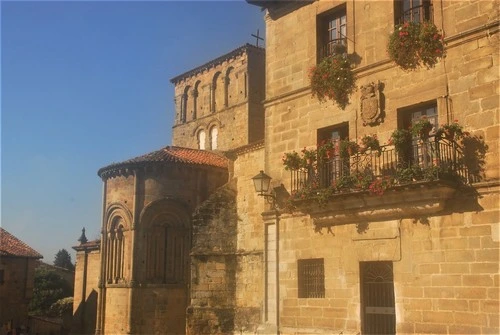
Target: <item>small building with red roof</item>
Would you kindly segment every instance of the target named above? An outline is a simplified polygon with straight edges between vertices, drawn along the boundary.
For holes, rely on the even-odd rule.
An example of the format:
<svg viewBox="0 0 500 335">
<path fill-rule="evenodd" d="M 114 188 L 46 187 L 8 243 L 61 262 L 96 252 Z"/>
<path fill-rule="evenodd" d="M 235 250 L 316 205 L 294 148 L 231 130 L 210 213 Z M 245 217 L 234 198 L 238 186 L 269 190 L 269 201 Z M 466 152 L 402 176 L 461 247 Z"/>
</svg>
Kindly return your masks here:
<svg viewBox="0 0 500 335">
<path fill-rule="evenodd" d="M 27 325 L 28 319 L 28 306 L 33 294 L 35 269 L 39 259 L 44 258 L 41 254 L 0 226 L 0 325 L 2 330 L 6 331 Z"/>
</svg>

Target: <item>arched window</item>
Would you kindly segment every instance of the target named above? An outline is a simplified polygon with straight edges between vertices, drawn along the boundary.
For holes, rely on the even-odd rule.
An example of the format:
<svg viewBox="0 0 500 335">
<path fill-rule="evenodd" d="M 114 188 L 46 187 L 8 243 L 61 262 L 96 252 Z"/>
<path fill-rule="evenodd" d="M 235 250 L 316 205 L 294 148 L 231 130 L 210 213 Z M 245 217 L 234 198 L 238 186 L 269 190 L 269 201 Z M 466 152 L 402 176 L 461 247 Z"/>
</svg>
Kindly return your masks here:
<svg viewBox="0 0 500 335">
<path fill-rule="evenodd" d="M 205 148 L 206 134 L 204 130 L 200 130 L 198 133 L 197 139 L 198 141 L 198 148 L 201 150 L 205 150 Z"/>
<path fill-rule="evenodd" d="M 113 220 L 107 233 L 106 250 L 106 277 L 107 283 L 118 283 L 124 279 L 124 254 L 125 238 L 124 233 L 123 218 L 117 216 Z"/>
<path fill-rule="evenodd" d="M 213 126 L 210 130 L 210 138 L 211 148 L 212 150 L 216 150 L 217 149 L 218 135 L 218 130 L 216 126 Z"/>
<path fill-rule="evenodd" d="M 187 283 L 189 267 L 189 250 L 190 232 L 189 217 L 175 204 L 168 201 L 160 201 L 147 209 L 145 213 L 142 217 L 141 222 L 144 226 L 143 244 L 145 247 L 144 252 L 144 271 L 142 274 L 147 282 L 155 284 L 182 283 Z"/>
</svg>

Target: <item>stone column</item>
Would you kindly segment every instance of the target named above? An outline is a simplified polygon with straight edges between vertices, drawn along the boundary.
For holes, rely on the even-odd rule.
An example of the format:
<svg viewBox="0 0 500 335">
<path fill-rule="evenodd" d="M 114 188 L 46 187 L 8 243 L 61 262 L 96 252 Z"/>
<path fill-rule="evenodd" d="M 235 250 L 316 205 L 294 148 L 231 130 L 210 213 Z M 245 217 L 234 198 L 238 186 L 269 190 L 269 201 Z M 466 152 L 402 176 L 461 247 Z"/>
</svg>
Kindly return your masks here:
<svg viewBox="0 0 500 335">
<path fill-rule="evenodd" d="M 265 245 L 265 293 L 264 324 L 259 327 L 259 330 L 267 334 L 278 334 L 279 326 L 279 240 L 279 224 L 280 216 L 279 212 L 273 210 L 262 213 L 264 223 Z"/>
<path fill-rule="evenodd" d="M 101 266 L 100 270 L 99 287 L 96 323 L 96 327 L 95 334 L 104 334 L 105 301 L 106 288 L 105 287 L 106 280 L 105 276 L 107 248 L 106 246 L 107 242 L 106 215 L 106 206 L 107 180 L 103 180 L 103 186 L 102 197 L 103 201 L 102 210 L 101 242 L 100 264 Z"/>
<path fill-rule="evenodd" d="M 174 97 L 175 111 L 175 123 L 177 124 L 181 123 L 181 118 L 182 100 L 182 95 L 178 95 Z"/>
</svg>

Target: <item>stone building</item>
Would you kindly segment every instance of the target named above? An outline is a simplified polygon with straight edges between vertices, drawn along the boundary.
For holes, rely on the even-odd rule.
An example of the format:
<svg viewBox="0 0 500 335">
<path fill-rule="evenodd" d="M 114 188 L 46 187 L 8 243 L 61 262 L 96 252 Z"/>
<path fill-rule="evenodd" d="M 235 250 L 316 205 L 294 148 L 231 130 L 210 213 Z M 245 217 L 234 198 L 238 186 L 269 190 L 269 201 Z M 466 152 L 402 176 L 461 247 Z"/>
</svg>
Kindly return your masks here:
<svg viewBox="0 0 500 335">
<path fill-rule="evenodd" d="M 74 301 L 73 308 L 72 333 L 79 334 L 95 334 L 97 315 L 98 279 L 100 275 L 100 240 L 88 241 L 83 228 L 82 234 L 79 239 L 80 245 L 72 247 L 76 251 L 74 292 L 73 297 Z"/>
<path fill-rule="evenodd" d="M 499 180 L 498 7 L 495 1 L 246 1 L 266 9 L 266 50 L 246 45 L 175 78 L 175 119 L 172 146 L 98 170 L 104 184 L 102 236 L 100 251 L 96 332 L 111 333 L 266 334 L 499 333 Z M 431 21 L 444 34 L 444 57 L 436 57 L 437 63 L 404 71 L 388 58 L 387 45 L 397 23 Z M 356 84 L 343 103 L 319 102 L 311 87 L 310 71 L 326 58 L 349 62 Z M 426 138 L 410 137 L 405 147 L 390 141 L 396 128 L 402 131 L 425 120 L 432 123 Z M 456 119 L 469 134 L 460 139 L 445 137 L 440 125 L 453 124 Z M 272 176 L 270 191 L 256 192 L 251 179 Z M 376 134 L 381 148 L 359 147 L 360 138 Z M 341 154 L 347 139 L 358 141 L 357 153 Z M 286 157 L 298 157 L 302 163 L 293 167 Z M 313 153 L 314 161 L 301 157 L 302 153 Z M 333 144 L 326 152 L 322 143 Z"/>
<path fill-rule="evenodd" d="M 499 333 L 499 262 L 498 133 L 499 129 L 498 2 L 492 1 L 404 1 L 248 1 L 252 4 L 267 7 L 266 25 L 265 172 L 292 194 L 308 195 L 308 186 L 320 195 L 328 195 L 321 205 L 310 201 L 291 200 L 296 209 L 291 213 L 264 213 L 266 269 L 277 269 L 278 273 L 266 272 L 267 284 L 277 279 L 278 286 L 269 285 L 263 297 L 264 320 L 278 328 L 282 334 L 431 333 L 449 334 Z M 391 146 L 384 147 L 381 156 L 370 157 L 368 153 L 347 157 L 350 172 L 339 171 L 335 159 L 328 161 L 329 166 L 317 165 L 320 187 L 311 186 L 310 172 L 286 171 L 281 163 L 283 153 L 312 148 L 326 139 L 341 138 L 359 139 L 366 135 L 377 134 L 381 144 L 387 143 L 395 129 L 407 127 L 424 114 L 435 126 L 459 121 L 471 134 L 462 148 L 451 146 L 452 158 L 464 153 L 475 164 L 468 164 L 464 185 L 446 183 L 439 177 L 427 182 L 413 182 L 389 188 L 381 195 L 350 189 L 335 194 L 330 185 L 353 173 L 353 165 L 368 157 L 371 165 L 364 165 L 371 173 L 393 177 L 404 170 L 386 155 L 394 151 Z M 387 44 L 396 23 L 429 19 L 443 32 L 446 55 L 433 68 L 419 67 L 413 71 L 404 71 L 388 59 Z M 318 64 L 332 43 L 344 45 L 356 76 L 356 89 L 344 110 L 331 102 L 320 103 L 312 94 L 308 75 L 310 68 Z M 459 162 L 441 155 L 433 155 L 438 145 L 417 142 L 411 145 L 413 166 L 423 169 Z M 424 166 L 425 158 L 437 159 Z"/>
<path fill-rule="evenodd" d="M 0 331 L 5 332 L 14 330 L 21 327 L 25 328 L 28 324 L 28 305 L 33 295 L 35 270 L 37 263 L 43 256 L 23 242 L 2 228 L 0 228 L 0 327 Z"/>
</svg>

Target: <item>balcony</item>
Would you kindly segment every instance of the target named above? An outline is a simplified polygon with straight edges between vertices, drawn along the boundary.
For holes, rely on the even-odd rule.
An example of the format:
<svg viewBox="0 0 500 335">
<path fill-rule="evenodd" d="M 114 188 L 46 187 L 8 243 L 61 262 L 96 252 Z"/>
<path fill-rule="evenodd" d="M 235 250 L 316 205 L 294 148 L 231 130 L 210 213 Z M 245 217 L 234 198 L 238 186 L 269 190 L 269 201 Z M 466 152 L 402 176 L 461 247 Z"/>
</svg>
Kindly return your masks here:
<svg viewBox="0 0 500 335">
<path fill-rule="evenodd" d="M 351 222 L 361 220 L 379 220 L 404 217 L 418 217 L 435 213 L 443 209 L 445 201 L 452 197 L 459 185 L 469 183 L 470 179 L 461 149 L 455 141 L 449 141 L 444 138 L 430 138 L 424 141 L 416 140 L 403 152 L 397 152 L 393 146 L 381 146 L 379 150 L 361 150 L 348 156 L 331 155 L 326 159 L 318 159 L 316 163 L 290 171 L 291 199 L 292 205 L 311 215 L 316 224 Z"/>
</svg>

